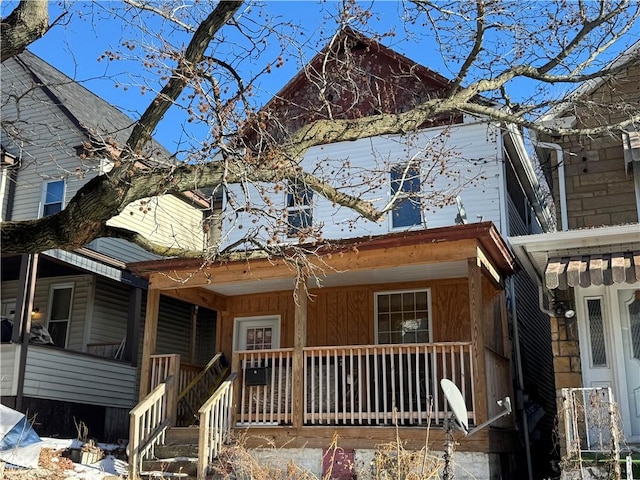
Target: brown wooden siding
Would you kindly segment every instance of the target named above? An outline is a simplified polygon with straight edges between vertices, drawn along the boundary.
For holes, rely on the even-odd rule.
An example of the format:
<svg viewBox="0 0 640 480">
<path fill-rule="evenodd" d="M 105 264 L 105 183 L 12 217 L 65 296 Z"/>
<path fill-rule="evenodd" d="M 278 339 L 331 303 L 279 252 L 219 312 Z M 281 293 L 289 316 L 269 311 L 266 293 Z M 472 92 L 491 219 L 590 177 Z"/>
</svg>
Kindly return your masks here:
<svg viewBox="0 0 640 480">
<path fill-rule="evenodd" d="M 433 342 L 460 341 L 471 341 L 469 305 L 469 293 L 466 279 L 452 279 L 437 281 L 370 285 L 315 289 L 310 291 L 311 297 L 308 302 L 307 337 L 306 346 L 355 345 L 375 344 L 374 311 L 374 292 L 427 288 L 431 290 Z M 281 348 L 293 347 L 293 335 L 294 299 L 291 291 L 284 291 L 235 297 L 229 298 L 228 311 L 221 315 L 218 342 L 218 347 L 231 359 L 233 336 L 234 318 L 246 316 L 281 315 Z"/>
</svg>

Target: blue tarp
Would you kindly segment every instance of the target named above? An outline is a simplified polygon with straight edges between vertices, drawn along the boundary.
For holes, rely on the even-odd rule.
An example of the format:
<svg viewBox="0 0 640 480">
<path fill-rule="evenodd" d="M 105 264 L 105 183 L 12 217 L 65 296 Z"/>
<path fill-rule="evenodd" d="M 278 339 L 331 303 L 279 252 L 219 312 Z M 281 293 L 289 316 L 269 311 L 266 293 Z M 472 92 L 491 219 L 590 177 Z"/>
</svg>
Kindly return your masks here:
<svg viewBox="0 0 640 480">
<path fill-rule="evenodd" d="M 8 407 L 0 404 L 0 459 L 12 464 L 28 468 L 37 467 L 40 450 L 39 444 L 41 440 L 32 427 L 25 415 Z"/>
</svg>

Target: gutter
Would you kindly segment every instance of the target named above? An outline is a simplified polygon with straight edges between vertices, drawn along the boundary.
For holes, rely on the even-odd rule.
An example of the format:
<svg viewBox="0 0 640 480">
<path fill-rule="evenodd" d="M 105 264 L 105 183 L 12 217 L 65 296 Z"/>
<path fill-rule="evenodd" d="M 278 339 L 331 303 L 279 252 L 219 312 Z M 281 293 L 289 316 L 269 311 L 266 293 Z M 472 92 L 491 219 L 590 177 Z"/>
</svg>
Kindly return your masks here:
<svg viewBox="0 0 640 480">
<path fill-rule="evenodd" d="M 558 171 L 559 192 L 560 200 L 561 226 L 562 231 L 568 231 L 567 209 L 565 183 L 565 170 L 562 147 L 558 144 L 547 142 L 542 142 L 532 137 L 531 141 L 537 146 L 543 148 L 555 150 L 557 157 L 556 156 Z"/>
</svg>

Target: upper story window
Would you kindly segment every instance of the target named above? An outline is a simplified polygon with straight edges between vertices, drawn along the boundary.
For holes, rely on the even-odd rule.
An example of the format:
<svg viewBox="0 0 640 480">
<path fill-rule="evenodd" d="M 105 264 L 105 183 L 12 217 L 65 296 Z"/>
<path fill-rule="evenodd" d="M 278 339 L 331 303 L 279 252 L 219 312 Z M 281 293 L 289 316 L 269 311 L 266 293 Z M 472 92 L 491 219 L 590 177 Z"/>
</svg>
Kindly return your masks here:
<svg viewBox="0 0 640 480">
<path fill-rule="evenodd" d="M 392 228 L 397 228 L 421 225 L 422 221 L 422 217 L 420 201 L 416 196 L 421 190 L 420 174 L 418 168 L 408 167 L 405 165 L 393 167 L 390 173 L 391 185 L 391 192 L 392 196 L 397 196 L 394 209 L 391 213 L 392 219 Z"/>
<path fill-rule="evenodd" d="M 287 221 L 288 225 L 287 230 L 287 236 L 292 237 L 297 236 L 300 232 L 311 227 L 313 219 L 312 216 L 312 207 L 313 191 L 301 182 L 295 182 L 290 184 L 286 199 Z"/>
<path fill-rule="evenodd" d="M 56 181 L 52 181 L 44 184 L 43 199 L 42 217 L 50 216 L 61 211 L 63 206 L 65 184 L 64 180 L 60 180 Z"/>
<path fill-rule="evenodd" d="M 376 293 L 375 301 L 377 329 L 377 344 L 427 343 L 431 342 L 430 313 L 430 290 L 384 292 Z"/>
</svg>

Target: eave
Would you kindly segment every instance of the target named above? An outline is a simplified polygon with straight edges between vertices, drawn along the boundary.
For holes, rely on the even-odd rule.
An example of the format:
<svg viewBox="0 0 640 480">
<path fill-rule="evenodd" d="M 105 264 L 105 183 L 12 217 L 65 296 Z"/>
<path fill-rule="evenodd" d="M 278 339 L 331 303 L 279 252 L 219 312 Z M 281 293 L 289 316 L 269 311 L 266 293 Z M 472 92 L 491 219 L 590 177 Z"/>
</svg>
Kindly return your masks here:
<svg viewBox="0 0 640 480">
<path fill-rule="evenodd" d="M 318 274 L 311 276 L 308 283 L 309 289 L 321 286 L 340 286 L 352 284 L 379 283 L 398 281 L 414 281 L 441 278 L 458 278 L 467 276 L 467 262 L 473 258 L 497 284 L 515 270 L 515 258 L 491 222 L 471 224 L 391 234 L 373 237 L 349 239 L 317 246 L 307 258 Z M 136 273 L 148 277 L 151 289 L 170 290 L 198 287 L 223 295 L 233 295 L 290 289 L 294 287 L 296 276 L 295 266 L 280 258 L 248 258 L 243 255 L 234 258 L 205 264 L 201 259 L 171 259 L 132 263 L 126 266 Z"/>
</svg>

